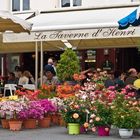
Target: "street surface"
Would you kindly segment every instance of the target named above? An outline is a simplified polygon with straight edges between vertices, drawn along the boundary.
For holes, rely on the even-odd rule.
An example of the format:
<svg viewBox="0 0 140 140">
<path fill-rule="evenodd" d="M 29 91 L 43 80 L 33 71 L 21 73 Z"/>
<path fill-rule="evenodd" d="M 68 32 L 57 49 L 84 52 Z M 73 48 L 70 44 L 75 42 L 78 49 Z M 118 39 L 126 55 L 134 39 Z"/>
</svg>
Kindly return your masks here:
<svg viewBox="0 0 140 140">
<path fill-rule="evenodd" d="M 29 129 L 25 129 L 21 131 L 11 131 L 7 129 L 4 129 L 0 128 L 0 140 L 120 140 L 120 138 L 117 132 L 118 131 L 113 130 L 111 131 L 110 136 L 103 137 L 99 136 L 97 136 L 97 134 L 90 133 L 88 134 L 72 135 L 68 135 L 67 133 L 67 129 L 64 127 L 62 127 L 54 126 L 49 128 L 43 129 L 45 128 Z M 131 140 L 140 140 L 140 136 L 135 132 L 136 133 L 135 136 L 132 137 Z"/>
</svg>

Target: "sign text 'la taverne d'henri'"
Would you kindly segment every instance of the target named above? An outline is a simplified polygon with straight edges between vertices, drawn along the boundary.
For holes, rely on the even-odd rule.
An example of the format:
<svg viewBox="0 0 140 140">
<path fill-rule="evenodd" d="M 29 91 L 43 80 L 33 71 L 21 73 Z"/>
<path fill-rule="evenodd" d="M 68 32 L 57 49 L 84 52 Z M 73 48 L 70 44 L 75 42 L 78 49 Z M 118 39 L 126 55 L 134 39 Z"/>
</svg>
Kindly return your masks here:
<svg viewBox="0 0 140 140">
<path fill-rule="evenodd" d="M 5 33 L 3 36 L 3 42 L 26 42 L 41 41 L 45 41 L 62 40 L 68 40 L 85 39 L 94 39 L 111 38 L 117 38 L 134 37 L 140 37 L 140 27 L 130 27 L 124 30 L 120 30 L 116 28 L 106 28 L 90 29 L 72 30 L 53 31 L 49 31 L 35 32 L 31 32 L 31 34 L 30 35 L 26 33 L 14 34 L 16 33 Z"/>
</svg>

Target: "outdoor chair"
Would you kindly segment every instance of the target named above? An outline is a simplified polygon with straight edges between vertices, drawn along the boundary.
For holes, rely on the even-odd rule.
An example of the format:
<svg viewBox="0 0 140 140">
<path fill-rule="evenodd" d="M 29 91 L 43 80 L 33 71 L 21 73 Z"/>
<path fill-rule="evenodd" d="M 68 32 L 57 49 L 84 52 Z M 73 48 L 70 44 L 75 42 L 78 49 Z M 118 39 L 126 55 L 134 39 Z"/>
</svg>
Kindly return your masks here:
<svg viewBox="0 0 140 140">
<path fill-rule="evenodd" d="M 4 98 L 6 95 L 6 91 L 10 91 L 10 95 L 13 96 L 15 91 L 16 91 L 17 84 L 5 84 L 4 87 Z"/>
</svg>

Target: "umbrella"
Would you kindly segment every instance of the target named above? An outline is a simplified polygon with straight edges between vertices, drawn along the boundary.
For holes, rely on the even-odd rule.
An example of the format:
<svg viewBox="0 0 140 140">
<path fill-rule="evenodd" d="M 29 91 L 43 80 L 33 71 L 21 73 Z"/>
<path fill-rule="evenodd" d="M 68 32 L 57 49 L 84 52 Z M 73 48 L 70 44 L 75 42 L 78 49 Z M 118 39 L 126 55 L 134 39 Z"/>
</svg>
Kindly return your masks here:
<svg viewBox="0 0 140 140">
<path fill-rule="evenodd" d="M 139 17 L 140 11 L 140 7 L 138 7 L 138 8 L 125 17 L 121 19 L 118 21 L 119 27 L 119 29 L 125 29 L 129 27 L 130 25 L 135 26 L 139 26 L 140 24 L 140 15 Z"/>
<path fill-rule="evenodd" d="M 27 21 L 24 20 L 17 17 L 13 15 L 7 11 L 0 11 L 0 32 L 11 31 L 16 32 L 14 33 L 27 32 L 29 33 L 32 27 L 32 24 L 27 22 Z"/>
<path fill-rule="evenodd" d="M 26 32 L 30 33 L 31 27 L 32 29 L 32 24 L 27 22 L 27 21 L 24 20 L 17 17 L 13 15 L 7 11 L 0 11 L 0 33 L 2 33 L 8 31 L 12 31 L 16 33 L 25 32 Z M 2 68 L 1 72 L 2 71 L 1 75 L 3 76 L 4 69 L 3 66 L 3 58 L 0 60 L 2 61 L 1 64 L 1 70 Z"/>
</svg>

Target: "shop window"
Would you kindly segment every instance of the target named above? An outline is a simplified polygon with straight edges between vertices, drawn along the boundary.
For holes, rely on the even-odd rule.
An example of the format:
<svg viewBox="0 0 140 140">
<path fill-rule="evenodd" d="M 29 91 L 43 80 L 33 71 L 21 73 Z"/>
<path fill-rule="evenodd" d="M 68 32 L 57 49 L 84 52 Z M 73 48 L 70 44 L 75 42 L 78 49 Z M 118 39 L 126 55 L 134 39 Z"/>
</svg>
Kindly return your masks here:
<svg viewBox="0 0 140 140">
<path fill-rule="evenodd" d="M 30 8 L 30 0 L 12 0 L 12 9 L 13 13 L 15 11 L 20 11 L 29 10 Z"/>
<path fill-rule="evenodd" d="M 12 0 L 12 11 L 20 11 L 20 0 Z"/>
<path fill-rule="evenodd" d="M 61 7 L 70 7 L 77 6 L 81 6 L 82 0 L 61 0 Z"/>
<path fill-rule="evenodd" d="M 23 10 L 29 10 L 30 8 L 30 1 L 28 0 L 23 0 Z"/>
<path fill-rule="evenodd" d="M 81 0 L 73 0 L 73 6 L 81 6 Z"/>
<path fill-rule="evenodd" d="M 70 0 L 61 0 L 61 6 L 64 7 L 70 7 Z"/>
</svg>

